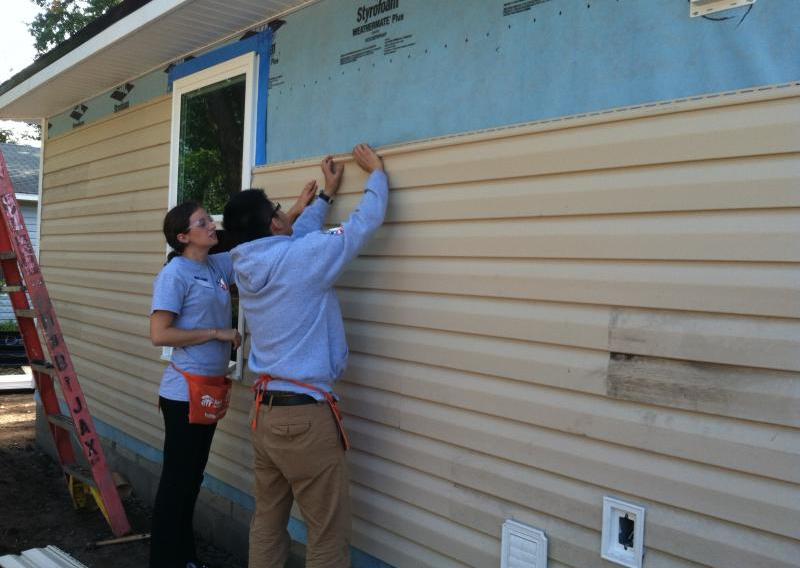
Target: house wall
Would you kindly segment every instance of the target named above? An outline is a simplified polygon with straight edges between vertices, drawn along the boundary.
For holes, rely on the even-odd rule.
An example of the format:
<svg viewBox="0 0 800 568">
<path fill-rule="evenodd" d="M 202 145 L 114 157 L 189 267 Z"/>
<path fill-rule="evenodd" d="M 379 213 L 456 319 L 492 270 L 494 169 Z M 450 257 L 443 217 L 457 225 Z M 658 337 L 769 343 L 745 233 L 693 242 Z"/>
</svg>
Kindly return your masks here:
<svg viewBox="0 0 800 568">
<path fill-rule="evenodd" d="M 547 531 L 552 568 L 598 566 L 602 496 L 612 495 L 647 506 L 647 567 L 793 566 L 800 552 L 800 404 L 800 262 L 798 209 L 800 94 L 792 88 L 754 96 L 728 97 L 413 144 L 385 150 L 393 190 L 387 223 L 342 279 L 339 290 L 353 356 L 341 389 L 351 436 L 355 547 L 396 566 L 497 566 L 501 522 L 509 516 Z M 170 100 L 167 96 L 45 142 L 41 263 L 92 412 L 99 421 L 157 455 L 163 428 L 154 403 L 163 364 L 147 336 L 151 283 L 165 256 L 160 224 L 167 206 Z M 250 391 L 237 384 L 231 410 L 217 432 L 207 473 L 221 501 L 249 494 L 251 457 L 247 421 Z M 308 161 L 257 170 L 253 184 L 288 202 L 319 169 Z M 358 200 L 364 179 L 350 163 L 331 222 L 339 222 Z"/>
<path fill-rule="evenodd" d="M 153 276 L 163 263 L 165 247 L 159 226 L 167 206 L 170 118 L 170 97 L 163 98 L 45 142 L 44 149 L 40 263 L 93 416 L 152 446 L 160 448 L 163 428 L 156 406 L 157 387 L 163 367 L 158 350 L 150 344 L 148 316 Z"/>
<path fill-rule="evenodd" d="M 800 293 L 800 158 L 800 98 L 796 89 L 771 101 L 732 97 L 670 108 L 667 112 L 636 111 L 398 147 L 385 152 L 392 190 L 387 222 L 341 280 L 339 290 L 352 354 L 341 392 L 354 447 L 350 456 L 356 546 L 397 566 L 498 566 L 501 523 L 511 517 L 547 532 L 552 567 L 609 566 L 599 556 L 602 496 L 615 496 L 647 507 L 645 542 L 647 568 L 794 566 L 800 553 Z M 315 163 L 299 162 L 258 170 L 253 184 L 288 205 L 306 180 L 319 175 Z M 363 178 L 351 162 L 330 221 L 339 224 L 360 198 Z"/>
<path fill-rule="evenodd" d="M 79 378 L 100 434 L 105 438 L 104 447 L 115 466 L 131 477 L 140 497 L 148 500 L 154 496 L 163 445 L 163 423 L 157 408 L 158 387 L 165 364 L 149 338 L 149 314 L 153 279 L 164 263 L 166 250 L 161 225 L 167 209 L 171 97 L 163 97 L 46 141 L 44 146 L 42 228 L 40 263 Z M 248 505 L 251 480 L 247 416 L 250 397 L 247 387 L 238 387 L 234 393 L 234 406 L 216 432 L 212 458 L 207 468 L 206 485 L 242 501 L 239 507 Z M 202 522 L 207 536 L 214 537 L 246 527 L 248 511 L 223 505 L 208 492 L 204 492 L 207 513 Z M 228 546 L 239 546 L 247 537 L 241 530 L 227 539 Z"/>
</svg>

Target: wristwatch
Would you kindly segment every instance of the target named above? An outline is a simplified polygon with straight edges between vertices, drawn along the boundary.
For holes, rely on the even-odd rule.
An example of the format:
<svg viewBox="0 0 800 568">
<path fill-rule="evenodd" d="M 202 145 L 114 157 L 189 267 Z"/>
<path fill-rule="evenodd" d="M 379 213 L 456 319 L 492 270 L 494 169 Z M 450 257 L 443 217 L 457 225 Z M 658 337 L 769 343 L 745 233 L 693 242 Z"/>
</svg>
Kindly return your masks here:
<svg viewBox="0 0 800 568">
<path fill-rule="evenodd" d="M 325 195 L 324 190 L 320 190 L 318 197 L 322 200 L 326 202 L 330 205 L 332 205 L 334 201 L 334 199 L 326 194 Z"/>
</svg>

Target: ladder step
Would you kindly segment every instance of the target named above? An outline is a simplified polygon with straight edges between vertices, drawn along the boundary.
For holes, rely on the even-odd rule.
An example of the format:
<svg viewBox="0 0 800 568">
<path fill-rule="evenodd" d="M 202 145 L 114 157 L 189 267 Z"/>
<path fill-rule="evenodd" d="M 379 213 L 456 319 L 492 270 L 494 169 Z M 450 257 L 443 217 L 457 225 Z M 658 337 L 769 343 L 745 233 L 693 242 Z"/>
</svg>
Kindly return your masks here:
<svg viewBox="0 0 800 568">
<path fill-rule="evenodd" d="M 66 430 L 74 430 L 74 423 L 71 417 L 66 415 L 58 414 L 52 415 L 47 415 L 47 421 L 56 426 Z"/>
<path fill-rule="evenodd" d="M 24 292 L 26 287 L 20 285 L 4 285 L 0 287 L 0 293 L 5 293 Z"/>
<path fill-rule="evenodd" d="M 0 260 L 11 260 L 16 259 L 16 254 L 12 251 L 3 251 L 5 252 L 0 252 Z"/>
<path fill-rule="evenodd" d="M 71 476 L 87 486 L 97 487 L 90 470 L 82 466 L 75 464 L 63 465 L 63 469 L 66 474 Z"/>
<path fill-rule="evenodd" d="M 16 309 L 15 313 L 17 317 L 28 318 L 34 318 L 36 317 L 36 313 L 34 309 Z"/>
<path fill-rule="evenodd" d="M 39 372 L 53 376 L 55 373 L 54 368 L 52 364 L 46 361 L 40 361 L 31 361 L 30 366 L 33 371 Z"/>
</svg>

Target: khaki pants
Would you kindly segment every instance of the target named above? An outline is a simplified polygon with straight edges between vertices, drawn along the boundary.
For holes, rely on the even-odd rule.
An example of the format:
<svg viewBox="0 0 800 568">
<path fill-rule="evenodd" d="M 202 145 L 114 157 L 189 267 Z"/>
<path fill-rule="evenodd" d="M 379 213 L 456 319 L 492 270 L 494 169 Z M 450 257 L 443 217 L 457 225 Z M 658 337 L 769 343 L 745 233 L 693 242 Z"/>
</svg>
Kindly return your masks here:
<svg viewBox="0 0 800 568">
<path fill-rule="evenodd" d="M 254 453 L 255 493 L 255 510 L 252 518 L 249 541 L 249 568 L 283 568 L 288 557 L 290 542 L 287 526 L 293 499 L 297 499 L 298 505 L 308 528 L 308 542 L 306 556 L 306 568 L 347 568 L 350 564 L 350 505 L 347 466 L 335 421 L 327 404 L 320 403 L 295 406 L 272 406 L 262 405 L 254 411 L 259 412 L 257 428 L 252 434 Z"/>
</svg>

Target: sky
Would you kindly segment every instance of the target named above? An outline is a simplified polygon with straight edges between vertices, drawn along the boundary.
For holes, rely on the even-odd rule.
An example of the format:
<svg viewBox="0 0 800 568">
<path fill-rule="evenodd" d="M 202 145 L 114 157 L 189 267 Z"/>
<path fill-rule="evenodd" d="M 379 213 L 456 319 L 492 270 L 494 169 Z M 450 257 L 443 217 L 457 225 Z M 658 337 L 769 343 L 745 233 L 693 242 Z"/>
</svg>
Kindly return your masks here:
<svg viewBox="0 0 800 568">
<path fill-rule="evenodd" d="M 31 64 L 35 58 L 36 52 L 33 46 L 33 40 L 27 29 L 27 23 L 33 20 L 37 12 L 37 8 L 31 0 L 1 0 L 2 4 L 2 23 L 0 23 L 0 83 L 4 82 L 16 73 Z M 0 128 L 11 128 L 15 133 L 30 131 L 29 127 L 23 123 L 8 121 L 0 121 Z M 24 141 L 25 144 L 38 146 L 40 142 Z"/>
</svg>

